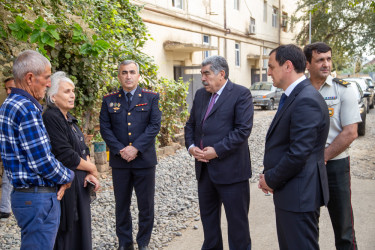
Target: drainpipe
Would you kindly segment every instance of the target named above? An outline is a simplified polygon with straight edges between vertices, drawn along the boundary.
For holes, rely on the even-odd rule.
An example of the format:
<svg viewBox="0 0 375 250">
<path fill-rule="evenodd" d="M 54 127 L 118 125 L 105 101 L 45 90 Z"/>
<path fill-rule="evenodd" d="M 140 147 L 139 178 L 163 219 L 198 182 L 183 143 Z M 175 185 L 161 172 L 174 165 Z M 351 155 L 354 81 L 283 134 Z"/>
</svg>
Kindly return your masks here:
<svg viewBox="0 0 375 250">
<path fill-rule="evenodd" d="M 281 8 L 282 8 L 281 4 L 281 0 L 279 0 L 279 24 L 278 31 L 279 41 L 279 45 L 281 45 L 281 20 L 282 12 Z"/>
<path fill-rule="evenodd" d="M 227 32 L 227 28 L 226 13 L 226 0 L 224 0 L 224 27 L 225 31 L 224 42 L 224 55 L 227 60 L 227 37 L 226 39 Z"/>
</svg>

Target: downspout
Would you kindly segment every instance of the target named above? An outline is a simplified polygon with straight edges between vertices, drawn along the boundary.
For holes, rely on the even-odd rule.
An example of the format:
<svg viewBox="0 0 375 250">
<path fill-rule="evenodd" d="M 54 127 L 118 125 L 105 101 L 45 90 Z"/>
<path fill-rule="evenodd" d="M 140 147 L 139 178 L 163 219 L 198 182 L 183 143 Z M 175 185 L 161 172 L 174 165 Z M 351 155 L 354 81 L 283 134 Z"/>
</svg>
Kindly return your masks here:
<svg viewBox="0 0 375 250">
<path fill-rule="evenodd" d="M 281 45 L 281 16 L 282 12 L 281 7 L 282 7 L 281 4 L 281 0 L 279 0 L 279 18 L 278 29 L 279 45 Z"/>
<path fill-rule="evenodd" d="M 224 28 L 225 32 L 224 41 L 224 55 L 227 60 L 227 37 L 226 39 L 227 31 L 227 22 L 226 18 L 227 20 L 226 15 L 226 0 L 224 0 Z"/>
</svg>

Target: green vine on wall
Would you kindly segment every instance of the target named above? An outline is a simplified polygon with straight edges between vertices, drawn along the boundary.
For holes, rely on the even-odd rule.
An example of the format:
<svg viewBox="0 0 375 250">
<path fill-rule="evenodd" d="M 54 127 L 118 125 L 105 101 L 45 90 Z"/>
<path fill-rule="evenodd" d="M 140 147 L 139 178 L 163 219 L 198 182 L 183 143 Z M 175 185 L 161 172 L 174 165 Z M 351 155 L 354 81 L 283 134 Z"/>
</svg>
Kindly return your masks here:
<svg viewBox="0 0 375 250">
<path fill-rule="evenodd" d="M 50 59 L 54 71 L 62 70 L 68 73 L 76 84 L 76 106 L 72 113 L 78 118 L 85 133 L 93 133 L 95 125 L 99 124 L 98 117 L 102 96 L 119 87 L 117 76 L 117 66 L 120 61 L 127 59 L 138 61 L 143 81 L 139 84 L 145 87 L 161 93 L 161 103 L 164 109 L 161 133 L 158 137 L 161 145 L 166 145 L 186 121 L 187 113 L 186 105 L 187 85 L 181 80 L 177 82 L 165 79 L 157 79 L 157 67 L 154 63 L 152 58 L 141 51 L 146 42 L 150 37 L 139 13 L 142 7 L 130 4 L 128 0 L 26 0 L 22 1 L 0 0 L 0 67 L 5 77 L 10 76 L 11 62 L 23 49 L 36 49 Z"/>
</svg>

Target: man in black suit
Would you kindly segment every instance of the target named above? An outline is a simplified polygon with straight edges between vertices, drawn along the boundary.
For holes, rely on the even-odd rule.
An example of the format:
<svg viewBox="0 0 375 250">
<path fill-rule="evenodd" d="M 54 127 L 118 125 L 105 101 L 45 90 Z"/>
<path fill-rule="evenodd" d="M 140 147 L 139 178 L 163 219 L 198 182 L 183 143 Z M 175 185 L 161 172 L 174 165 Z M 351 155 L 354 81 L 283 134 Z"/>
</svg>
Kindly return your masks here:
<svg viewBox="0 0 375 250">
<path fill-rule="evenodd" d="M 120 63 L 118 73 L 118 77 L 122 87 L 119 91 L 104 96 L 100 116 L 100 131 L 102 136 L 110 150 L 110 165 L 112 169 L 113 182 L 116 205 L 116 233 L 119 238 L 119 250 L 133 250 L 132 223 L 130 208 L 131 199 L 133 188 L 136 194 L 139 213 L 139 228 L 136 240 L 137 240 L 139 250 L 147 250 L 152 231 L 154 219 L 155 168 L 157 161 L 155 146 L 155 138 L 160 129 L 161 119 L 161 112 L 158 106 L 159 98 L 159 94 L 149 90 L 143 89 L 138 86 L 138 82 L 140 77 L 138 63 L 131 60 L 127 60 Z"/>
<path fill-rule="evenodd" d="M 228 78 L 229 68 L 225 59 L 220 56 L 213 56 L 203 60 L 201 69 L 203 88 L 199 89 L 195 96 L 189 119 L 185 127 L 185 138 L 186 146 L 190 154 L 195 157 L 196 177 L 198 181 L 198 191 L 200 211 L 204 233 L 204 241 L 202 249 L 223 249 L 222 237 L 220 224 L 221 216 L 221 205 L 224 204 L 225 212 L 227 217 L 229 246 L 231 250 L 245 250 L 251 249 L 251 242 L 249 228 L 248 215 L 250 200 L 249 180 L 251 173 L 250 153 L 248 146 L 248 138 L 251 132 L 253 121 L 253 107 L 251 94 L 249 89 L 231 82 Z"/>
<path fill-rule="evenodd" d="M 264 159 L 264 174 L 260 175 L 259 187 L 266 193 L 273 192 L 275 208 L 277 231 L 280 249 L 296 250 L 307 249 L 319 249 L 318 238 L 318 225 L 320 213 L 320 206 L 328 204 L 328 185 L 324 159 L 324 149 L 330 125 L 327 105 L 322 97 L 306 78 L 304 74 L 306 63 L 305 57 L 301 49 L 294 45 L 283 45 L 271 51 L 270 55 L 268 75 L 273 78 L 274 86 L 284 89 L 286 98 L 282 97 L 278 110 L 267 132 Z"/>
</svg>

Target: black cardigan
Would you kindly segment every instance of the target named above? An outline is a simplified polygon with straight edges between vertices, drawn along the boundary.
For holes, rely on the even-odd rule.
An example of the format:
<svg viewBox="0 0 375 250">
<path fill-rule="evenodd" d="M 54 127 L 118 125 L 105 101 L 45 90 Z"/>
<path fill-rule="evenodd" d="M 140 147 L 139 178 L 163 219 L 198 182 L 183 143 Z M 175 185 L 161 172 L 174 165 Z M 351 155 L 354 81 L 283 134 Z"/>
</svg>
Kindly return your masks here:
<svg viewBox="0 0 375 250">
<path fill-rule="evenodd" d="M 68 119 L 65 118 L 61 111 L 57 108 L 53 107 L 54 108 L 48 107 L 43 115 L 43 121 L 47 130 L 51 142 L 52 148 L 52 152 L 59 161 L 63 163 L 63 165 L 70 169 L 74 171 L 78 166 L 82 158 L 86 160 L 89 154 L 89 150 L 84 141 L 84 137 L 77 124 L 77 119 L 75 118 L 68 112 Z M 74 134 L 73 129 L 78 133 Z"/>
<path fill-rule="evenodd" d="M 77 175 L 77 168 L 82 158 L 86 161 L 89 150 L 85 144 L 83 135 L 77 124 L 77 120 L 73 116 L 68 113 L 68 119 L 66 119 L 60 110 L 55 107 L 48 107 L 43 114 L 43 120 L 49 136 L 52 148 L 52 152 L 61 163 L 68 168 L 76 172 L 76 175 L 70 188 L 66 190 L 63 198 L 60 203 L 61 207 L 61 214 L 59 230 L 66 231 L 71 231 L 73 226 L 74 222 L 78 220 L 77 205 L 77 192 L 81 192 L 77 189 L 83 188 L 77 183 L 83 183 L 83 181 L 78 181 L 78 178 L 84 178 L 85 175 Z"/>
</svg>

